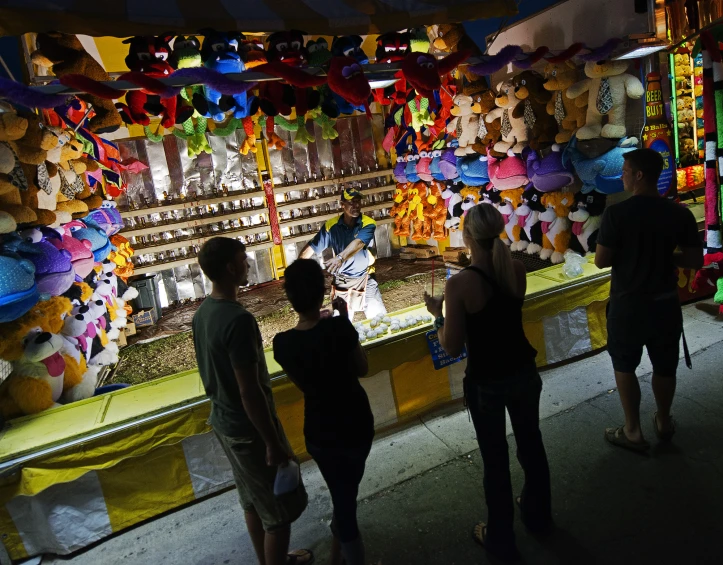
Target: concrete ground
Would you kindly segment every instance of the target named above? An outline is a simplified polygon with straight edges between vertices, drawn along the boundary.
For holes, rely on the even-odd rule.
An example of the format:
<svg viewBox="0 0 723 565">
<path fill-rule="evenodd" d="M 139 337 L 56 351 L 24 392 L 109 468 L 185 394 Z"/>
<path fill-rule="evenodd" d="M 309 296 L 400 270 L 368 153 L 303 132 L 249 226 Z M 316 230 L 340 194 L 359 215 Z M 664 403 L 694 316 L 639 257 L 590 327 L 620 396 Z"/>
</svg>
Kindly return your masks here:
<svg viewBox="0 0 723 565">
<path fill-rule="evenodd" d="M 643 428 L 654 449 L 644 456 L 609 446 L 603 439 L 603 428 L 623 422 L 609 358 L 605 353 L 542 373 L 541 426 L 551 468 L 555 533 L 543 540 L 528 535 L 518 520 L 516 527 L 519 547 L 527 564 L 723 564 L 720 542 L 723 536 L 723 322 L 706 303 L 685 307 L 685 330 L 693 357 L 693 372 L 681 365 L 674 411 L 679 430 L 671 444 L 657 444 L 652 429 L 653 398 L 650 389 L 650 364 L 641 366 Z M 481 464 L 472 426 L 459 405 L 419 420 L 415 424 L 376 439 L 361 488 L 359 520 L 368 547 L 369 561 L 382 559 L 385 565 L 429 564 L 446 565 L 494 562 L 471 539 L 472 525 L 485 517 Z M 209 498 L 124 532 L 71 557 L 45 557 L 42 564 L 102 565 L 166 564 L 221 565 L 256 563 L 234 489 Z M 321 565 L 328 561 L 330 505 L 328 492 L 313 462 L 303 465 L 303 474 L 310 500 L 309 507 L 292 529 L 292 546 L 313 548 Z M 523 476 L 517 461 L 512 457 L 513 484 L 520 490 Z M 514 437 L 509 437 L 510 449 L 514 453 Z"/>
</svg>

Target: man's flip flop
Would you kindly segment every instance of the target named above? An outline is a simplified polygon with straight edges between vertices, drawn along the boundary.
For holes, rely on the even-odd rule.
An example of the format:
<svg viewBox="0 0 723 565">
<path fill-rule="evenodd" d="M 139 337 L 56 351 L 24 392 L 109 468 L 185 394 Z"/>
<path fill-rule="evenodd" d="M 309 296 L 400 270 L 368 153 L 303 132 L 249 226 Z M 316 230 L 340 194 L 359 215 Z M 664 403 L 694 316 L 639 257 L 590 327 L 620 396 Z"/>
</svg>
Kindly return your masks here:
<svg viewBox="0 0 723 565">
<path fill-rule="evenodd" d="M 505 552 L 501 552 L 491 549 L 487 543 L 486 536 L 487 538 L 487 526 L 483 523 L 479 523 L 473 527 L 472 534 L 473 540 L 491 554 L 503 561 L 508 562 L 513 562 L 520 559 L 520 555 L 516 548 Z"/>
<path fill-rule="evenodd" d="M 642 452 L 646 451 L 650 448 L 650 444 L 644 440 L 641 442 L 634 442 L 627 438 L 624 431 L 624 427 L 622 426 L 615 428 L 606 428 L 604 436 L 606 440 L 613 445 L 637 452 Z"/>
<path fill-rule="evenodd" d="M 300 549 L 291 552 L 287 554 L 287 565 L 309 565 L 313 564 L 315 559 L 314 555 L 312 551 L 307 549 Z"/>
<path fill-rule="evenodd" d="M 655 433 L 659 440 L 664 441 L 670 441 L 674 435 L 676 430 L 676 425 L 675 420 L 671 417 L 670 423 L 672 428 L 664 432 L 659 428 L 657 418 L 657 411 L 653 415 L 653 421 Z"/>
</svg>

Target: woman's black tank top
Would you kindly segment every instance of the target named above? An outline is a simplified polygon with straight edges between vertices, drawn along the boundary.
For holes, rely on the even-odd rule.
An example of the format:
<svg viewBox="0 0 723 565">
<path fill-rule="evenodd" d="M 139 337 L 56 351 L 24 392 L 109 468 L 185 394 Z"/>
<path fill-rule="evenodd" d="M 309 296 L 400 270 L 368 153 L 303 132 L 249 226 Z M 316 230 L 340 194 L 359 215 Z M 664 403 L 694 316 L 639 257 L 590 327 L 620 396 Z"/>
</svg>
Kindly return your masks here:
<svg viewBox="0 0 723 565">
<path fill-rule="evenodd" d="M 466 373 L 467 377 L 477 380 L 500 380 L 519 374 L 520 368 L 533 367 L 537 352 L 531 345 L 524 334 L 522 320 L 523 299 L 508 294 L 501 289 L 495 280 L 477 267 L 471 266 L 464 270 L 471 270 L 479 274 L 492 289 L 492 293 L 482 310 L 472 314 L 467 313 L 465 317 L 468 355 Z"/>
</svg>

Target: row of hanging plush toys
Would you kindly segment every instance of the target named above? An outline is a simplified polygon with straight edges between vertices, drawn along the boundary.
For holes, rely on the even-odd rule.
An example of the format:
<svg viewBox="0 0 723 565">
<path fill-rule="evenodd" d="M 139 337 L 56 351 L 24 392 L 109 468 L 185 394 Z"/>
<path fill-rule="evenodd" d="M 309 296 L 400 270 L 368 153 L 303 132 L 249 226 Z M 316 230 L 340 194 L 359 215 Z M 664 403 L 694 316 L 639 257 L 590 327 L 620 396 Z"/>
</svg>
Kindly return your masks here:
<svg viewBox="0 0 723 565">
<path fill-rule="evenodd" d="M 137 296 L 137 290 L 128 287 L 117 273 L 132 274 L 119 265 L 127 266 L 132 250 L 117 233 L 123 224 L 115 207 L 107 204 L 80 220 L 73 220 L 57 229 L 47 227 L 31 228 L 0 236 L 0 327 L 0 359 L 12 363 L 12 372 L 0 385 L 0 414 L 5 419 L 39 412 L 58 405 L 94 396 L 100 367 L 118 362 L 118 340 L 132 310 L 127 302 Z"/>
<path fill-rule="evenodd" d="M 119 182 L 103 141 L 81 126 L 77 131 L 60 125 L 45 125 L 36 114 L 7 111 L 0 115 L 0 318 L 0 359 L 12 363 L 12 373 L 0 385 L 0 412 L 5 419 L 41 411 L 61 402 L 70 402 L 94 395 L 99 367 L 117 361 L 117 339 L 129 312 L 124 300 L 134 298 L 134 290 L 128 291 L 116 274 L 132 275 L 130 257 L 133 252 L 126 239 L 118 234 L 123 224 L 114 203 L 108 200 L 112 182 Z"/>
<path fill-rule="evenodd" d="M 498 85 L 497 94 L 492 96 L 484 84 L 478 85 L 474 77 L 455 98 L 452 113 L 456 118 L 447 125 L 447 134 L 457 138 L 447 145 L 456 146 L 457 170 L 447 167 L 445 196 L 448 209 L 446 227 L 461 230 L 464 212 L 480 200 L 496 205 L 508 222 L 503 237 L 514 250 L 535 253 L 555 263 L 561 262 L 568 247 L 582 253 L 593 250 L 607 194 L 622 190 L 621 171 L 624 153 L 636 148 L 637 140 L 625 137 L 625 105 L 627 97 L 638 98 L 643 94 L 641 81 L 626 72 L 626 62 L 602 61 L 597 57 L 585 65 L 586 78 L 579 82 L 575 65 L 567 60 L 547 64 L 544 78 L 529 70 Z M 410 162 L 424 163 L 424 157 L 406 155 L 395 171 L 398 182 L 410 177 Z M 442 149 L 440 163 L 451 163 L 450 149 Z M 561 144 L 570 142 L 567 147 L 549 146 L 554 142 Z M 580 183 L 583 190 L 574 194 Z"/>
</svg>

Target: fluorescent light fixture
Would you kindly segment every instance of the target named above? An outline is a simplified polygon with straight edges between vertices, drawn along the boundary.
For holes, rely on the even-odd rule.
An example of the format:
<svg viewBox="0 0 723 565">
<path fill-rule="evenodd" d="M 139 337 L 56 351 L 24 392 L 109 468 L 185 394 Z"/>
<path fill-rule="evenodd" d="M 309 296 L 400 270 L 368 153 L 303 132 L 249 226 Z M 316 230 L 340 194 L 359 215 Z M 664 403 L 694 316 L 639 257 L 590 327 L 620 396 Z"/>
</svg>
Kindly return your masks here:
<svg viewBox="0 0 723 565">
<path fill-rule="evenodd" d="M 648 56 L 660 51 L 667 49 L 669 45 L 663 44 L 656 44 L 650 45 L 642 44 L 637 47 L 632 47 L 632 49 L 619 55 L 612 57 L 613 60 L 622 60 L 640 58 Z"/>
<path fill-rule="evenodd" d="M 394 85 L 398 79 L 387 79 L 385 80 L 370 80 L 369 85 L 372 89 L 383 88 Z"/>
</svg>

